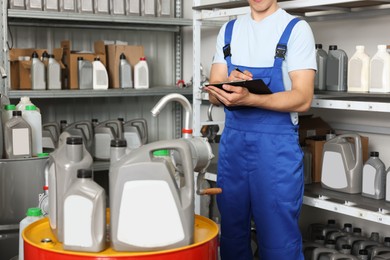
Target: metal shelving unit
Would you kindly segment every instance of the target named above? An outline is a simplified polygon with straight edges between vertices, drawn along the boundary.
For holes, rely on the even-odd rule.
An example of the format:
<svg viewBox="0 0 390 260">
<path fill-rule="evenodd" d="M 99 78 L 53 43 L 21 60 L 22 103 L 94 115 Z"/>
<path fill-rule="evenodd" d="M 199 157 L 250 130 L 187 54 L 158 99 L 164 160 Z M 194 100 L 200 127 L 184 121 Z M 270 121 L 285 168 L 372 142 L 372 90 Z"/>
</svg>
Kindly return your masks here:
<svg viewBox="0 0 390 260">
<path fill-rule="evenodd" d="M 303 201 L 305 205 L 323 209 L 374 222 L 383 224 L 390 225 L 390 203 L 366 198 L 359 195 L 352 195 L 328 190 L 321 188 L 320 184 L 314 184 L 305 186 L 305 193 Z M 390 6 L 389 1 L 329 0 L 319 0 L 315 1 L 307 0 L 284 0 L 278 2 L 281 7 L 291 13 L 299 16 L 308 21 L 316 21 L 368 17 L 390 14 Z M 216 4 L 210 4 L 200 5 L 200 0 L 194 0 L 193 15 L 193 50 L 194 54 L 193 65 L 194 63 L 193 72 L 194 83 L 193 87 L 194 123 L 194 134 L 199 133 L 202 125 L 207 123 L 200 120 L 200 108 L 203 100 L 208 100 L 208 94 L 202 92 L 200 86 L 200 57 L 201 47 L 200 39 L 202 23 L 206 20 L 221 18 L 228 20 L 230 16 L 240 15 L 250 12 L 247 1 L 233 1 Z M 355 93 L 337 92 L 317 92 L 312 103 L 312 108 L 338 109 L 390 113 L 390 94 Z M 215 178 L 215 176 L 209 176 L 210 180 Z"/>
</svg>

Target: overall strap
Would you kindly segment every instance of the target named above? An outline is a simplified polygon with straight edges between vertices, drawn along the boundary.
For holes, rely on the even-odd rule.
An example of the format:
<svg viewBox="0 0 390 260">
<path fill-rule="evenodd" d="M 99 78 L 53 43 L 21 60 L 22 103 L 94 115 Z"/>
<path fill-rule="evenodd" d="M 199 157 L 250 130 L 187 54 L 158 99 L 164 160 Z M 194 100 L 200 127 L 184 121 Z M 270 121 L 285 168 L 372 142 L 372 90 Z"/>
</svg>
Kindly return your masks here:
<svg viewBox="0 0 390 260">
<path fill-rule="evenodd" d="M 225 38 L 225 44 L 223 48 L 224 58 L 226 60 L 228 67 L 231 63 L 231 50 L 230 46 L 234 24 L 236 20 L 236 19 L 229 21 L 226 26 L 225 31 L 224 40 Z"/>
<path fill-rule="evenodd" d="M 294 27 L 300 20 L 299 18 L 293 18 L 286 27 L 281 37 L 280 38 L 275 51 L 275 56 L 274 67 L 276 66 L 281 68 L 283 60 L 285 59 L 285 56 L 287 52 L 287 44 L 289 40 L 292 31 Z"/>
</svg>

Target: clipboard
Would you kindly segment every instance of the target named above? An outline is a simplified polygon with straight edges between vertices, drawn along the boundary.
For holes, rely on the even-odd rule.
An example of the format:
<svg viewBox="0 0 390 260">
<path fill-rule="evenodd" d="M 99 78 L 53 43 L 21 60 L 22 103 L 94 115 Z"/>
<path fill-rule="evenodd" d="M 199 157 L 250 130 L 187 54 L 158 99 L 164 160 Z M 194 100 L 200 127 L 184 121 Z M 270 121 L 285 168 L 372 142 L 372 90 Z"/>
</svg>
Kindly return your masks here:
<svg viewBox="0 0 390 260">
<path fill-rule="evenodd" d="M 227 84 L 227 85 L 238 86 L 247 88 L 250 93 L 257 94 L 272 94 L 272 92 L 264 82 L 262 79 L 254 79 L 256 80 L 239 81 L 227 82 L 212 84 L 207 84 L 204 86 L 214 86 L 225 91 L 227 91 L 222 88 L 222 85 Z"/>
</svg>

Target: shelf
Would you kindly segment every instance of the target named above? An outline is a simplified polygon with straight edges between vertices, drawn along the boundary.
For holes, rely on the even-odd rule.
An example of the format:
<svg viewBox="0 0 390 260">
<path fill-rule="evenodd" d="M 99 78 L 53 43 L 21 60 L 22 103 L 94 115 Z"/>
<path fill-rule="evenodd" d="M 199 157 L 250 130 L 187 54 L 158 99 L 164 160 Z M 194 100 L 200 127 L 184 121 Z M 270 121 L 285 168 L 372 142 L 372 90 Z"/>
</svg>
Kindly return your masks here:
<svg viewBox="0 0 390 260">
<path fill-rule="evenodd" d="M 101 28 L 110 24 L 115 25 L 111 28 L 118 29 L 127 29 L 130 24 L 133 29 L 151 30 L 167 30 L 179 31 L 180 26 L 192 26 L 192 20 L 180 18 L 136 16 L 102 14 L 79 13 L 44 11 L 26 10 L 8 9 L 8 20 L 11 25 L 26 25 L 24 24 L 34 25 L 57 26 L 55 27 L 63 26 L 68 28 L 75 27 L 89 28 L 94 27 Z"/>
<path fill-rule="evenodd" d="M 383 200 L 377 200 L 364 197 L 359 194 L 350 194 L 329 190 L 322 188 L 320 183 L 305 185 L 305 192 L 303 202 L 303 204 L 314 207 L 338 213 L 374 222 L 382 224 L 390 225 L 390 203 Z"/>
<path fill-rule="evenodd" d="M 314 1 L 310 0 L 281 0 L 277 2 L 281 8 L 292 14 L 299 16 L 308 21 L 313 21 L 341 19 L 357 17 L 366 17 L 389 14 L 390 12 L 389 0 L 375 1 L 367 0 L 363 1 L 359 0 L 318 0 Z M 247 1 L 240 0 L 238 1 L 232 1 L 224 3 L 209 4 L 196 6 L 192 8 L 197 11 L 203 11 L 202 19 L 208 19 L 227 16 L 244 14 L 250 11 Z"/>
<path fill-rule="evenodd" d="M 334 92 L 329 92 L 324 91 L 320 92 L 316 92 L 313 99 L 311 108 L 313 108 L 339 109 L 346 110 L 360 111 L 377 112 L 390 112 L 390 94 L 386 93 L 385 94 L 363 93 Z"/>
<path fill-rule="evenodd" d="M 28 96 L 31 98 L 82 98 L 105 97 L 128 97 L 151 96 L 163 96 L 167 94 L 174 93 L 178 93 L 184 95 L 192 95 L 192 88 L 184 88 L 162 87 L 152 87 L 148 89 L 119 89 L 97 90 L 9 90 L 8 93 L 10 99 L 17 98 L 24 96 Z"/>
</svg>

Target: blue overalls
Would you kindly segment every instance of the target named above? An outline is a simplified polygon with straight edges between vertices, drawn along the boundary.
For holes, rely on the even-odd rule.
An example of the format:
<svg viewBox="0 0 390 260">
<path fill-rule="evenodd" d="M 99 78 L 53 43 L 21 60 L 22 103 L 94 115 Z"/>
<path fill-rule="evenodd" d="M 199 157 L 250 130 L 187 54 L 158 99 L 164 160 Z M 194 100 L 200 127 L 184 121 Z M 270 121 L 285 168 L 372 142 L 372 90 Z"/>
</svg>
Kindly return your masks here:
<svg viewBox="0 0 390 260">
<path fill-rule="evenodd" d="M 217 197 L 218 207 L 221 214 L 221 245 L 220 252 L 223 260 L 247 260 L 252 259 L 252 253 L 250 239 L 251 219 L 255 220 L 259 248 L 260 260 L 303 260 L 301 235 L 298 224 L 303 194 L 303 154 L 299 144 L 298 131 L 298 126 L 292 124 L 289 113 L 272 111 L 253 107 L 225 107 L 225 127 L 221 138 L 219 154 L 217 184 L 224 192 Z M 286 28 L 277 46 L 273 67 L 261 68 L 238 66 L 231 63 L 230 46 L 231 36 L 235 20 L 230 21 L 226 27 L 224 52 L 229 74 L 236 68 L 251 71 L 254 79 L 261 78 L 267 83 L 273 93 L 285 91 L 282 76 L 282 64 L 287 48 L 287 43 L 293 28 L 300 19 L 293 19 Z"/>
</svg>

